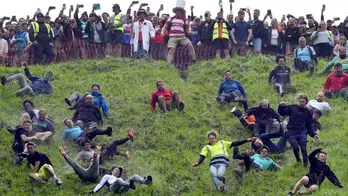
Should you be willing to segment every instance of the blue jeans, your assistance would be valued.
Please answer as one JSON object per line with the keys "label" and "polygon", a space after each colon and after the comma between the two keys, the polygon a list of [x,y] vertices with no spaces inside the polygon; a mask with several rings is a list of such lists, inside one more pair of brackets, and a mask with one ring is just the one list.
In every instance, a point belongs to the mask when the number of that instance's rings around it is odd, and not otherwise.
{"label": "blue jeans", "polygon": [[262,39],[260,38],[255,38],[252,40],[253,46],[254,51],[261,52],[262,46]]}
{"label": "blue jeans", "polygon": [[[283,135],[279,132],[274,132],[270,133],[266,133],[259,136],[259,137],[265,145],[269,147],[272,153],[280,153],[284,152],[287,140],[285,136],[281,136]],[[280,139],[277,143],[273,143],[270,139],[275,138],[277,138],[280,137]]]}
{"label": "blue jeans", "polygon": [[213,164],[211,165],[210,166],[210,171],[214,185],[217,187],[224,184],[222,180],[222,177],[224,177],[224,174],[226,170],[226,165],[224,164]]}
{"label": "blue jeans", "polygon": [[223,93],[219,96],[218,96],[221,100],[223,102],[230,103],[235,100],[234,99],[234,98],[241,97],[242,95],[240,91],[236,90],[237,91],[234,91],[230,93]]}

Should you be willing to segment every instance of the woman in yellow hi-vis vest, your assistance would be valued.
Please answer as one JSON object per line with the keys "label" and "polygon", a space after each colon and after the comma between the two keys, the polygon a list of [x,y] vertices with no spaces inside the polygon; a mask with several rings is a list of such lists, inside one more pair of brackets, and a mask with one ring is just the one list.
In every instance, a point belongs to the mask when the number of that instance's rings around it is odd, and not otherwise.
{"label": "woman in yellow hi-vis vest", "polygon": [[[120,6],[118,4],[114,4],[113,8],[113,12],[116,14],[111,17],[109,24],[109,28],[107,32],[106,39],[106,44],[105,53],[106,57],[116,56],[117,57],[121,57],[122,51],[122,44],[121,44],[123,33],[123,24],[125,24],[126,17],[121,12]],[[115,43],[115,48],[113,53],[113,46]]]}
{"label": "woman in yellow hi-vis vest", "polygon": [[210,157],[210,171],[212,178],[214,184],[218,190],[223,191],[225,190],[224,185],[225,187],[225,178],[224,174],[226,170],[226,169],[229,165],[229,161],[228,157],[227,150],[233,146],[232,142],[221,140],[217,142],[216,140],[217,134],[215,131],[209,131],[208,134],[209,141],[208,145],[204,146],[200,154],[200,158],[198,162],[194,163],[194,167],[200,166],[199,165],[203,162],[206,157]]}
{"label": "woman in yellow hi-vis vest", "polygon": [[223,18],[223,13],[221,12],[220,11],[217,15],[216,22],[215,22],[212,24],[213,28],[213,46],[216,51],[216,58],[220,58],[221,49],[222,51],[223,49],[225,58],[229,58],[229,37],[228,32],[232,30],[232,26]]}

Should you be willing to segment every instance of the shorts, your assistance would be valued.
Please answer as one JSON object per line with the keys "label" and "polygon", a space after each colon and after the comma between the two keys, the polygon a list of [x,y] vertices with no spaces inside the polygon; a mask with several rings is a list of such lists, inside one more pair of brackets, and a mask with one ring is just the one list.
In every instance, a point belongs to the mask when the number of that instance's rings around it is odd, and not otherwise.
{"label": "shorts", "polygon": [[106,37],[106,43],[122,43],[123,32],[119,30],[115,30],[113,31],[108,31]]}
{"label": "shorts", "polygon": [[229,40],[224,38],[218,38],[213,41],[213,45],[214,49],[218,49],[227,50],[229,49]]}
{"label": "shorts", "polygon": [[45,164],[44,164],[35,175],[39,178],[44,181],[48,181],[48,180],[51,176],[51,175],[47,170],[47,168],[49,168],[53,169],[51,165]]}
{"label": "shorts", "polygon": [[305,175],[309,178],[308,184],[303,186],[307,187],[305,188],[309,188],[313,185],[318,185],[317,179],[316,181],[314,177],[310,177],[312,176],[309,174]]}
{"label": "shorts", "polygon": [[190,44],[192,44],[192,42],[185,36],[179,36],[177,37],[170,37],[169,41],[168,42],[168,48],[173,48],[174,50],[177,46],[177,45],[185,47],[186,46]]}

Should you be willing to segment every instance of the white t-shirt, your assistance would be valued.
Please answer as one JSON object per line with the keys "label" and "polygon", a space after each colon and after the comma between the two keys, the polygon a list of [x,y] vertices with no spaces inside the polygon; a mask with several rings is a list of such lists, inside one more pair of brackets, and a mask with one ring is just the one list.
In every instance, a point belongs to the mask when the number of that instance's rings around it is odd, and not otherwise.
{"label": "white t-shirt", "polygon": [[110,175],[106,174],[106,176],[105,174],[99,184],[95,187],[93,191],[96,192],[100,190],[104,185],[107,181],[109,185],[113,184],[117,179],[118,178],[113,175]]}
{"label": "white t-shirt", "polygon": [[310,100],[308,104],[308,106],[310,106],[314,108],[318,109],[324,113],[329,111],[330,110],[330,106],[327,102],[323,101],[324,102],[319,102],[316,100]]}
{"label": "white t-shirt", "polygon": [[278,40],[279,34],[277,29],[272,29],[271,38],[271,45],[279,46],[278,45]]}
{"label": "white t-shirt", "polygon": [[1,38],[0,39],[0,56],[6,56],[8,52],[8,44],[6,40]]}

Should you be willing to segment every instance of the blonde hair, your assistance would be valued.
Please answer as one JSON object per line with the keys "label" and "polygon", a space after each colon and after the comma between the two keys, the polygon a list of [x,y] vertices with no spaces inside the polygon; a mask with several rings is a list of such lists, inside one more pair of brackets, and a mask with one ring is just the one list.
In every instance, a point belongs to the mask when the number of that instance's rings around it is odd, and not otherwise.
{"label": "blonde hair", "polygon": [[33,123],[32,122],[29,114],[25,113],[23,114],[21,115],[23,116],[21,116],[19,125],[22,127],[23,127],[23,125],[27,122]]}
{"label": "blonde hair", "polygon": [[340,37],[339,44],[340,42],[340,41],[344,41],[344,43],[342,45],[340,44],[341,46],[345,47],[347,43],[347,38],[344,36],[340,36]]}

